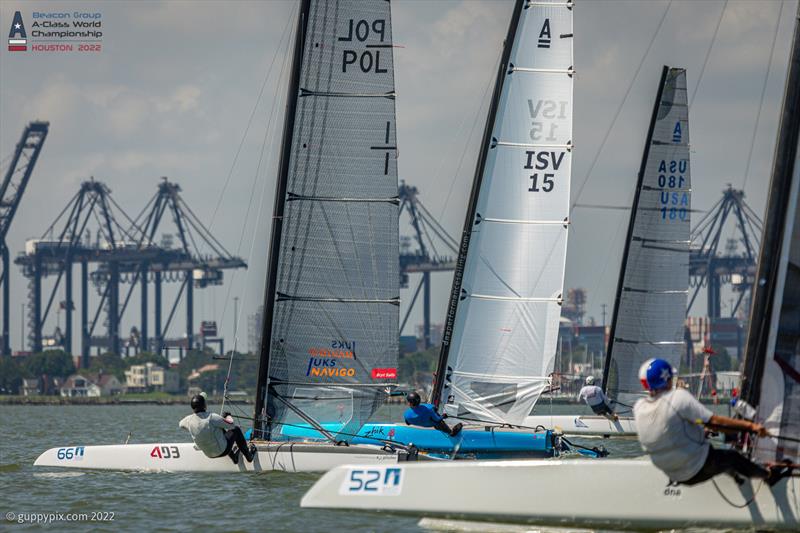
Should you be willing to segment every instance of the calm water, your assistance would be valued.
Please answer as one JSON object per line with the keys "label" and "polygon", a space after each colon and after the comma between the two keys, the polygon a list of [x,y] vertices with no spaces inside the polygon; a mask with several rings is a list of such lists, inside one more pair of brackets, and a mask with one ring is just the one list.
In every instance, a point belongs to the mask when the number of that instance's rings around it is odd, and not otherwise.
{"label": "calm water", "polygon": [[[47,527],[57,531],[68,530],[124,531],[157,530],[193,531],[198,529],[235,531],[362,532],[405,532],[422,531],[416,517],[356,512],[299,509],[299,500],[319,476],[314,474],[267,473],[252,475],[85,472],[34,468],[32,464],[38,454],[50,447],[81,444],[122,444],[131,432],[130,442],[186,441],[189,436],[177,427],[178,420],[190,412],[185,406],[0,406],[0,427],[4,428],[0,442],[0,530],[41,529],[42,525],[22,525],[6,521],[6,513],[115,513],[113,522],[54,523]],[[640,455],[636,441],[603,441],[615,458]],[[553,406],[554,412],[575,412],[575,406]],[[572,441],[597,444],[598,440]]]}

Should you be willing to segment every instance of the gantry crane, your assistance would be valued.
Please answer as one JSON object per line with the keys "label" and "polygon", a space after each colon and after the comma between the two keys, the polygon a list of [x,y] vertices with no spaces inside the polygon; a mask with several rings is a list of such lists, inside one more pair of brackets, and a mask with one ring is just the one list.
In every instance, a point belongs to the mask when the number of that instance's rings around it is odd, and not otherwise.
{"label": "gantry crane", "polygon": [[[65,298],[59,305],[66,314],[65,330],[61,346],[70,353],[72,349],[72,313],[75,307],[72,296],[72,264],[81,264],[81,310],[82,366],[88,366],[91,347],[103,348],[110,353],[121,354],[120,324],[137,284],[141,292],[141,322],[137,331],[138,348],[162,353],[166,343],[165,336],[182,296],[186,294],[186,335],[180,342],[180,348],[193,349],[193,307],[192,288],[222,283],[222,269],[247,267],[241,258],[231,256],[199,221],[179,195],[180,187],[163,179],[156,194],[145,207],[139,217],[133,219],[112,199],[110,188],[92,178],[82,183],[79,191],[40,238],[26,242],[26,251],[15,259],[29,279],[29,334],[33,352],[43,349],[43,327],[55,301],[60,285],[64,280]],[[154,243],[154,237],[166,209],[171,211],[182,245],[178,248]],[[162,282],[181,281],[181,288],[162,328]],[[150,339],[148,333],[148,285],[152,281],[154,289],[155,339]],[[98,289],[101,301],[90,322],[89,317],[88,289],[90,279]],[[42,278],[55,275],[56,281],[44,305],[42,298]],[[93,335],[102,311],[105,311],[106,336]],[[127,293],[120,295],[120,284],[130,283]],[[203,255],[196,243],[208,245],[208,253]],[[97,264],[97,268],[89,274],[89,263]],[[92,240],[90,225],[95,228]]]}
{"label": "gantry crane", "polygon": [[[458,253],[459,243],[451,236],[446,231],[419,199],[417,187],[406,185],[402,180],[399,189],[400,213],[407,213],[414,232],[414,238],[405,237],[401,239],[400,262],[401,287],[407,289],[410,273],[421,273],[422,277],[415,291],[400,327],[401,332],[404,328],[420,292],[423,291],[423,345],[425,349],[431,348],[430,286],[431,282],[430,276],[431,272],[451,271],[455,269],[455,260]],[[442,255],[436,247],[436,240],[445,248],[452,256]],[[412,241],[416,243],[418,249],[412,250]]]}
{"label": "gantry crane", "polygon": [[2,285],[2,338],[0,338],[0,352],[4,355],[10,355],[10,265],[9,252],[6,241],[6,237],[48,133],[49,127],[49,122],[33,121],[26,126],[13,154],[0,189],[0,254],[2,258],[2,273],[0,273],[0,285]]}

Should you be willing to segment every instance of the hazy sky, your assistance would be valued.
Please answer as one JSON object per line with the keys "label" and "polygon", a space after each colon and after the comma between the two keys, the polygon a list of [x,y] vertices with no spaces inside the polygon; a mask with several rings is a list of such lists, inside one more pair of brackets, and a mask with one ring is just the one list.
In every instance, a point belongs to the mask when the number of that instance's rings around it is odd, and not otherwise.
{"label": "hazy sky", "polygon": [[[25,124],[34,119],[50,120],[50,133],[8,238],[13,257],[24,248],[25,239],[39,237],[88,176],[106,183],[127,213],[136,215],[155,192],[160,175],[180,183],[185,200],[208,226],[213,232],[231,252],[246,257],[250,270],[227,274],[224,287],[195,291],[195,322],[209,318],[221,323],[230,348],[233,328],[232,298],[238,295],[245,318],[261,303],[286,82],[287,40],[298,3],[292,1],[228,2],[24,2],[1,0],[0,30],[6,31],[16,10],[21,11],[30,32],[32,11],[101,12],[104,32],[101,53],[17,53],[0,50],[0,159],[11,153]],[[750,205],[760,214],[764,208],[794,18],[796,1],[578,1],[574,11],[575,67],[573,202],[629,206],[662,64],[687,68],[689,86],[694,208],[710,209],[728,183],[745,190]],[[400,178],[420,188],[422,201],[453,236],[460,233],[485,117],[488,95],[513,5],[510,0],[392,1],[395,48]],[[612,302],[628,214],[620,210],[575,209],[569,244],[566,287],[585,287],[589,292],[589,314],[600,320],[600,304]],[[12,346],[20,348],[20,304],[26,301],[27,283],[17,266],[12,266]],[[441,323],[450,286],[450,274],[434,274],[433,318]],[[120,330],[126,334],[139,317],[136,295]],[[184,331],[182,309],[167,335],[178,338]],[[724,6],[724,15],[696,93],[701,70]],[[240,346],[247,348],[246,318],[240,320]],[[752,143],[761,94],[768,71],[760,120]],[[412,316],[406,334],[421,320],[421,309]],[[778,29],[771,64],[768,60],[777,24]],[[753,148],[749,174],[745,169],[751,144]],[[411,228],[401,220],[401,232],[409,236]],[[48,322],[46,333],[55,329],[55,315]]]}

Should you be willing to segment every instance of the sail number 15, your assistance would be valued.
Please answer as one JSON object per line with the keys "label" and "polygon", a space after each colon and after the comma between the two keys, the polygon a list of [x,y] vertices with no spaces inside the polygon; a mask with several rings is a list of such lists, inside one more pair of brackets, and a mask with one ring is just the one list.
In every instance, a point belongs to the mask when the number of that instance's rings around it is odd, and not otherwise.
{"label": "sail number 15", "polygon": [[541,176],[537,173],[530,176],[531,184],[528,190],[530,192],[552,192],[554,185],[553,179],[555,175],[551,173],[544,173]]}

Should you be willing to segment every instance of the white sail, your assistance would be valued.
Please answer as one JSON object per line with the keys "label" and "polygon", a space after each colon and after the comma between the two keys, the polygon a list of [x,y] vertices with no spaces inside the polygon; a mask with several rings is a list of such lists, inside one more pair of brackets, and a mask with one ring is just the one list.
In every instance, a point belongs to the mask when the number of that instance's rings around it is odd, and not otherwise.
{"label": "white sail", "polygon": [[684,322],[688,298],[691,194],[688,112],[685,69],[665,67],[647,141],[633,208],[613,317],[604,384],[610,397],[629,406],[643,394],[638,374],[641,364],[649,358],[660,357],[677,367],[686,349],[684,339]]}
{"label": "white sail", "polygon": [[500,92],[493,121],[483,167],[475,178],[481,180],[472,220],[467,220],[469,238],[460,290],[453,296],[458,298],[448,353],[446,375],[440,399],[448,414],[486,421],[521,424],[549,382],[556,349],[565,268],[570,192],[573,82],[572,3],[563,1],[537,2],[518,5],[509,35],[514,37],[504,74],[498,80]]}

